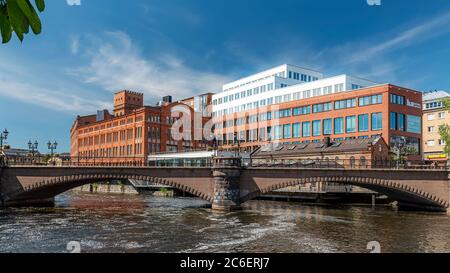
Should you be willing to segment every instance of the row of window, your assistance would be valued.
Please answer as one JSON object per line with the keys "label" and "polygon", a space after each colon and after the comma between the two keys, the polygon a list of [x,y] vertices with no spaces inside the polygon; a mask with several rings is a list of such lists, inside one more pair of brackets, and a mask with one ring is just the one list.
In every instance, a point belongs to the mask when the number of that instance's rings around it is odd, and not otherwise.
{"label": "row of window", "polygon": [[[229,115],[234,113],[243,112],[247,110],[258,109],[256,108],[267,106],[274,104],[279,104],[284,102],[288,102],[293,100],[297,100],[301,99],[300,93],[294,93],[293,96],[290,94],[282,95],[271,98],[265,99],[258,101],[253,102],[214,112],[213,115],[215,117],[220,117],[224,115]],[[358,104],[360,107],[365,106],[378,104],[382,104],[382,94],[377,95],[358,97]],[[347,100],[337,101],[335,103],[335,110],[337,110],[356,107],[356,98],[352,98]],[[329,102],[331,105],[323,106],[324,110],[319,110],[321,106],[317,104],[317,112],[332,111],[331,102]],[[303,97],[310,97],[310,94],[306,93]],[[303,92],[311,92],[309,90]]]}
{"label": "row of window", "polygon": [[434,109],[443,108],[443,106],[444,106],[442,101],[438,101],[436,102],[426,103],[425,108],[428,109]]}
{"label": "row of window", "polygon": [[[435,140],[428,140],[427,142],[427,146],[432,147],[436,146],[435,145]],[[445,146],[446,144],[444,140],[440,139],[438,141],[439,146]]]}
{"label": "row of window", "polygon": [[[364,114],[356,116],[341,117],[332,119],[328,119],[294,123],[292,124],[276,125],[273,129],[273,139],[276,140],[305,137],[315,137],[324,135],[341,134],[348,133],[365,132],[369,132],[369,118],[371,118],[371,131],[377,131],[382,130],[382,113],[373,113],[372,115]],[[239,133],[240,139],[246,139],[257,140],[257,136],[256,138],[251,137],[252,130],[248,130],[248,137],[243,137],[244,131]],[[272,132],[272,127],[267,127],[267,134],[270,136]],[[260,131],[260,136],[266,132],[265,130]],[[254,129],[255,133],[257,134],[258,129]]]}
{"label": "row of window", "polygon": [[[274,85],[273,83],[265,85],[244,91],[229,95],[213,100],[213,105],[218,105],[223,104],[244,98],[249,97],[253,95],[257,95],[274,89]],[[330,86],[320,87],[315,89],[298,92],[293,93],[288,96],[284,96],[284,99],[277,101],[275,98],[275,103],[279,103],[291,101],[291,97],[294,100],[304,99],[323,95],[331,94],[334,86]],[[342,92],[346,89],[343,83],[334,85],[335,94],[336,93]],[[286,83],[279,86],[282,88],[287,87]]]}
{"label": "row of window", "polygon": [[[446,112],[439,112],[438,115],[438,119],[445,119],[446,115]],[[427,119],[429,120],[427,121],[431,121],[435,120],[435,115],[434,113],[432,114],[428,114]]]}
{"label": "row of window", "polygon": [[406,105],[406,101],[405,96],[396,95],[394,94],[390,94],[390,102],[393,104]]}
{"label": "row of window", "polygon": [[300,80],[304,82],[309,82],[318,80],[319,78],[314,76],[303,74],[296,72],[290,71],[289,70],[288,75],[290,79]]}
{"label": "row of window", "polygon": [[420,134],[421,132],[422,124],[421,117],[417,116],[410,115],[406,115],[401,113],[391,112],[390,115],[390,129],[392,130],[405,131],[412,133]]}

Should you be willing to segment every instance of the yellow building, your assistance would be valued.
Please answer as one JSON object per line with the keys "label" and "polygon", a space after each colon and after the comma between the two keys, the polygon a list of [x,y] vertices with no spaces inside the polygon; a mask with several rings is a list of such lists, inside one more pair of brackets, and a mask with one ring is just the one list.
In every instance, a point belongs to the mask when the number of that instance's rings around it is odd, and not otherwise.
{"label": "yellow building", "polygon": [[450,97],[450,94],[445,91],[432,91],[424,94],[423,99],[423,144],[423,154],[425,160],[446,160],[448,156],[444,154],[444,150],[445,142],[441,138],[439,132],[439,126],[445,124],[450,124],[450,111],[444,109],[442,101],[445,98]]}

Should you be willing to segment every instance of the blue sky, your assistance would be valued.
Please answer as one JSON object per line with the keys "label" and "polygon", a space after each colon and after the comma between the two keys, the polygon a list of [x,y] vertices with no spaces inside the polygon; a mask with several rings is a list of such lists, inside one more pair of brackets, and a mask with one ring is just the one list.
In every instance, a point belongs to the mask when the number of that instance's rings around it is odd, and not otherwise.
{"label": "blue sky", "polygon": [[60,144],[59,152],[69,151],[71,125],[76,115],[92,114],[96,109],[111,108],[112,94],[120,89],[129,89],[146,93],[146,104],[154,104],[159,97],[170,94],[179,99],[201,92],[218,91],[223,83],[282,63],[289,63],[320,70],[326,75],[346,73],[380,82],[387,82],[423,91],[438,89],[450,90],[450,0],[381,0],[381,6],[369,6],[365,0],[280,0],[276,1],[254,0],[132,0],[128,1],[110,0],[81,0],[81,6],[69,6],[65,0],[47,1],[47,10],[41,14],[44,32],[38,36],[27,35],[22,44],[15,39],[7,45],[0,45],[0,128],[8,128],[10,135],[8,143],[15,147],[25,148],[29,139],[40,141],[41,152],[47,151],[43,144],[50,140],[57,140]]}

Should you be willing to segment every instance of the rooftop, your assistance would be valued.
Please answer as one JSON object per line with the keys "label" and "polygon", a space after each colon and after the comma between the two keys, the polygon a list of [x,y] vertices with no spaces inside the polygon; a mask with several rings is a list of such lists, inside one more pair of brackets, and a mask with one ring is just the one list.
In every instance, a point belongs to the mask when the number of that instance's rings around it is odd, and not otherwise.
{"label": "rooftop", "polygon": [[423,101],[430,101],[442,99],[448,97],[450,97],[450,94],[447,92],[443,90],[438,90],[440,91],[435,91],[427,92],[423,94]]}
{"label": "rooftop", "polygon": [[368,150],[372,146],[380,141],[384,141],[379,137],[372,137],[374,138],[362,139],[356,139],[346,140],[338,142],[330,142],[328,146],[325,142],[311,143],[294,144],[288,145],[280,143],[272,143],[262,147],[253,154],[253,157],[280,156],[280,155],[287,156],[297,156],[295,155],[303,156],[307,155],[316,156],[320,155],[322,153],[342,153],[344,152]]}

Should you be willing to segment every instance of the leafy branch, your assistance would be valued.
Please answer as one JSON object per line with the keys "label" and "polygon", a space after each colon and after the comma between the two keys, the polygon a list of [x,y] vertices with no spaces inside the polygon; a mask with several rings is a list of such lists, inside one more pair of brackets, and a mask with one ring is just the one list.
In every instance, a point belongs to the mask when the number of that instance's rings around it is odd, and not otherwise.
{"label": "leafy branch", "polygon": [[[24,35],[29,33],[30,28],[35,35],[40,34],[42,28],[41,21],[34,6],[30,2],[30,0],[0,0],[0,30],[2,38],[2,43],[8,43],[11,39],[13,31],[21,42],[24,40]],[[45,8],[45,0],[35,0],[36,7],[39,12],[43,12]]]}

